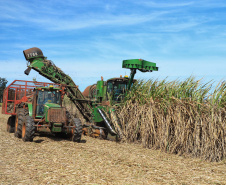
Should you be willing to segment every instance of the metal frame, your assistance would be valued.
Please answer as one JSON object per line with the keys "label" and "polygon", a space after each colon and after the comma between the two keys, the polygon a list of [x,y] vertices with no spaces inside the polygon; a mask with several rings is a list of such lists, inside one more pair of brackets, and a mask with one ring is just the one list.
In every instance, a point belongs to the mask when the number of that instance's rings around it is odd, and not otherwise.
{"label": "metal frame", "polygon": [[[30,91],[37,87],[47,87],[51,85],[52,85],[59,88],[60,84],[51,83],[32,81],[18,80],[14,80],[12,83],[5,88],[3,95],[2,114],[15,115],[16,115],[16,105],[25,101],[26,101],[26,96],[29,95]],[[9,90],[13,89],[15,93],[14,98],[15,99],[9,100]],[[7,106],[9,103],[13,104],[13,112],[8,112],[7,110]]]}

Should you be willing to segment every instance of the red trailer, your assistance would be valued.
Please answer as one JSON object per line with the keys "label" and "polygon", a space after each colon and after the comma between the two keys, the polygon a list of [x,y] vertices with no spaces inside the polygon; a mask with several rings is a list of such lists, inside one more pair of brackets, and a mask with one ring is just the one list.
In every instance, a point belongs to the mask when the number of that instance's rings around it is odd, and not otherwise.
{"label": "red trailer", "polygon": [[16,115],[16,105],[17,105],[23,102],[31,102],[33,94],[33,89],[36,87],[47,87],[51,85],[60,87],[59,86],[58,84],[41,82],[33,81],[14,80],[11,84],[6,87],[3,94],[2,113],[3,114]]}

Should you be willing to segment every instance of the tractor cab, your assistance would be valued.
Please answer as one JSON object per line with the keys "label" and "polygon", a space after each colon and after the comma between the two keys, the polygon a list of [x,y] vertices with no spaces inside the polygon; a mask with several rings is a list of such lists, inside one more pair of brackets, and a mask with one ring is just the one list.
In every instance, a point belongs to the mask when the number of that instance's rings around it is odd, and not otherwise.
{"label": "tractor cab", "polygon": [[54,108],[60,108],[62,104],[61,97],[61,92],[59,88],[55,88],[52,86],[48,87],[39,87],[35,88],[35,95],[36,102],[35,100],[36,106],[32,107],[35,109],[35,117],[39,118],[43,117],[45,112],[49,110],[47,109]]}

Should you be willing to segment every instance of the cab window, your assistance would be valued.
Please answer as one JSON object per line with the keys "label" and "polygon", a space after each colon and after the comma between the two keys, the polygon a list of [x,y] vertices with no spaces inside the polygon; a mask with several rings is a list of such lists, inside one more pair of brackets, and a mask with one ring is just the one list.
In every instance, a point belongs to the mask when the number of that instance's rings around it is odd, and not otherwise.
{"label": "cab window", "polygon": [[36,115],[38,116],[42,116],[44,113],[44,104],[47,103],[53,103],[61,105],[61,95],[59,91],[53,91],[45,90],[43,91],[38,91],[37,107],[36,111]]}
{"label": "cab window", "polygon": [[112,97],[113,100],[117,101],[121,101],[124,97],[125,92],[127,87],[127,83],[125,82],[116,82],[118,81],[114,82],[114,81],[112,82],[108,82],[107,86],[107,90],[108,94]]}

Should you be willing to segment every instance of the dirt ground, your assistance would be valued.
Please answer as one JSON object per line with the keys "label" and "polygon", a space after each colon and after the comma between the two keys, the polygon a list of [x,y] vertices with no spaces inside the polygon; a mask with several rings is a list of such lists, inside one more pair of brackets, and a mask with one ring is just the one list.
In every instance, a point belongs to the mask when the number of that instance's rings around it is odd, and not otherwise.
{"label": "dirt ground", "polygon": [[145,149],[140,146],[135,144],[119,143],[87,137],[83,136],[81,143],[74,143],[70,141],[54,137],[48,134],[40,134],[35,137],[33,142],[24,142],[20,139],[14,137],[14,134],[6,133],[6,123],[8,116],[0,114],[0,184],[88,184],[92,185],[103,184],[120,184],[124,185],[137,184],[211,184],[226,184],[226,160],[216,163],[207,162],[199,159],[186,158],[179,156],[160,152],[155,150]]}

